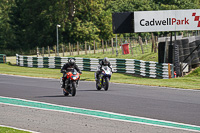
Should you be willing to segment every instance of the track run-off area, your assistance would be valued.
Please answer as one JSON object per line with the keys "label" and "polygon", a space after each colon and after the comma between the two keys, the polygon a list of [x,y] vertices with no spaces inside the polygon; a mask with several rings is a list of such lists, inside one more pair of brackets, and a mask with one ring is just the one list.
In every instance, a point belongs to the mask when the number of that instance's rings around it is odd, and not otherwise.
{"label": "track run-off area", "polygon": [[4,125],[39,132],[85,132],[92,133],[96,132],[100,133],[105,132],[117,133],[124,132],[124,133],[131,132],[148,132],[152,133],[159,132],[181,132],[179,133],[188,132],[200,132],[200,90],[191,90],[170,88],[123,84],[111,83],[108,91],[100,90],[102,91],[97,91],[95,87],[95,82],[80,81],[76,97],[66,96],[68,97],[63,96],[58,79],[49,79],[25,77],[21,76],[1,75],[0,73],[0,125]]}

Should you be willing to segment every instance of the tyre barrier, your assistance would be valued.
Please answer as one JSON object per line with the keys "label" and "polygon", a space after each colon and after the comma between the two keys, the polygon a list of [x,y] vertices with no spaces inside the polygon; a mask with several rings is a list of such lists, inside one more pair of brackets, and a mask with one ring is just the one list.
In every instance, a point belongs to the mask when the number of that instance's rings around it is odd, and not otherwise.
{"label": "tyre barrier", "polygon": [[[175,41],[174,48],[174,68],[175,66],[174,70],[176,71],[177,76],[180,76],[181,74],[180,70],[180,66],[179,53],[179,44],[178,46],[179,41]],[[175,44],[176,44],[176,45],[175,46]]]}
{"label": "tyre barrier", "polygon": [[[200,36],[191,36],[193,37],[189,37],[176,40],[172,41],[172,46],[170,41],[165,42],[163,39],[163,42],[159,42],[158,47],[158,59],[159,63],[170,63],[174,65],[174,72],[175,70],[178,77],[180,74],[180,64],[185,63],[187,64],[189,68],[194,68],[194,67],[199,65],[200,63]],[[165,50],[166,47],[169,50]],[[167,45],[167,46],[164,45],[168,44]],[[189,71],[191,70],[189,69],[188,69]]]}
{"label": "tyre barrier", "polygon": [[6,63],[6,55],[4,54],[0,54],[0,63]]}
{"label": "tyre barrier", "polygon": [[189,48],[189,40],[187,39],[182,39],[181,42],[182,40],[182,44],[183,50],[185,48]]}
{"label": "tyre barrier", "polygon": [[[183,56],[180,55],[179,58],[180,58],[180,62],[182,62],[182,56],[183,58],[184,56],[184,60],[183,62],[185,63],[189,63],[187,64],[192,65],[199,64],[200,62],[200,47],[197,48],[198,45],[199,47],[200,41],[200,40],[196,40],[199,39],[200,39],[199,37],[190,37],[186,39],[183,39],[182,42],[182,46]],[[181,51],[181,49],[178,50]]]}
{"label": "tyre barrier", "polygon": [[191,42],[193,43],[189,43],[189,48],[196,48],[197,44],[196,46],[196,42]]}
{"label": "tyre barrier", "polygon": [[[111,63],[115,73],[126,73],[143,76],[143,77],[147,77],[161,79],[168,79],[174,77],[173,65],[172,64],[164,63],[159,63],[150,61],[150,62],[140,60],[130,59],[120,59],[110,58],[110,63]],[[61,69],[61,67],[72,57],[40,57],[24,56],[16,54],[16,64],[19,66],[31,67],[42,68],[52,68]],[[99,61],[103,59],[87,58],[83,58],[75,57],[76,64],[78,65],[81,70],[86,71],[96,71],[99,64]]]}
{"label": "tyre barrier", "polygon": [[181,43],[179,46],[179,61],[182,62],[184,61],[184,54],[183,49]]}
{"label": "tyre barrier", "polygon": [[199,59],[200,59],[200,48],[199,43],[200,45],[200,40],[197,40],[196,43],[196,47],[199,46],[197,49],[197,51]]}

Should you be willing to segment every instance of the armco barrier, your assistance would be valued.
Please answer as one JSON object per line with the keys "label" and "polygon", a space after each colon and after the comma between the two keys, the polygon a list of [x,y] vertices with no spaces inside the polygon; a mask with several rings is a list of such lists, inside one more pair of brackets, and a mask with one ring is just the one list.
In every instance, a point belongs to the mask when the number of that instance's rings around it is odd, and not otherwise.
{"label": "armco barrier", "polygon": [[4,54],[0,54],[0,63],[6,63],[6,55]]}
{"label": "armco barrier", "polygon": [[[163,79],[167,79],[173,77],[174,77],[173,66],[172,64],[167,64],[165,63],[159,64],[155,62],[150,61],[150,62],[140,60],[130,59],[120,59],[110,58],[110,63],[111,63],[114,70],[114,72],[121,73],[128,73],[142,76],[147,77]],[[16,54],[16,64],[20,66],[30,67],[45,68],[55,68],[59,69],[72,57],[39,57],[23,56]],[[98,69],[96,69],[101,59],[89,58],[81,58],[75,57],[76,64],[78,65],[81,70],[86,71],[95,71]]]}

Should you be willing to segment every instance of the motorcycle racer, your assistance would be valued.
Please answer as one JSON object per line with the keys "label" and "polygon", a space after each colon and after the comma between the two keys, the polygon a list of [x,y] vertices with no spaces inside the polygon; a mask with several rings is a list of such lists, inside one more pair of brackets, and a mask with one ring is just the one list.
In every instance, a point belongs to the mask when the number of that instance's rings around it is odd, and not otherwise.
{"label": "motorcycle racer", "polygon": [[76,69],[78,73],[82,74],[81,70],[80,70],[76,64],[74,59],[69,59],[67,64],[66,62],[61,69],[61,73],[63,73],[62,82],[63,82],[61,87],[65,92],[66,90],[64,89],[65,87],[66,75],[65,77],[66,72],[71,71],[69,70],[73,68]]}
{"label": "motorcycle racer", "polygon": [[99,63],[98,69],[95,73],[95,80],[98,81],[99,74],[101,73],[103,65],[104,66],[108,66],[111,70],[112,73],[112,65],[110,63],[109,59],[106,57],[101,61]]}

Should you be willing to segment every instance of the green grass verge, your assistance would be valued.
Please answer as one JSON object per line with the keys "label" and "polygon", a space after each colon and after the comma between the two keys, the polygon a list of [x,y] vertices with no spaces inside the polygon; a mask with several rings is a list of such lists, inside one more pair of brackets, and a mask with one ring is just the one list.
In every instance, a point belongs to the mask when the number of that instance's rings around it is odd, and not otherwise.
{"label": "green grass verge", "polygon": [[[156,79],[140,77],[134,77],[133,75],[129,74],[115,73],[112,75],[111,82],[120,83],[135,84],[142,85],[155,86],[170,87],[175,88],[194,89],[200,89],[200,68],[198,68],[189,75],[184,77],[175,78],[169,79]],[[33,68],[23,67],[5,64],[0,64],[0,74],[4,74],[19,75],[35,77],[52,78],[58,79],[63,75],[60,73],[60,69],[37,68]],[[81,76],[81,80],[94,81],[94,72],[83,71],[83,73]]]}
{"label": "green grass verge", "polygon": [[126,59],[135,59],[147,61],[153,61],[157,62],[158,58],[157,60],[157,54],[159,53],[146,53],[135,56],[131,56],[130,54],[126,55],[118,55],[116,58],[116,55],[113,55],[108,53],[102,54],[104,53],[93,54],[91,53],[86,55],[82,55],[68,56],[69,57],[74,57],[89,58],[102,58],[106,57],[111,58]]}
{"label": "green grass verge", "polygon": [[0,127],[0,133],[30,133],[30,132],[18,130],[12,128],[4,127]]}

